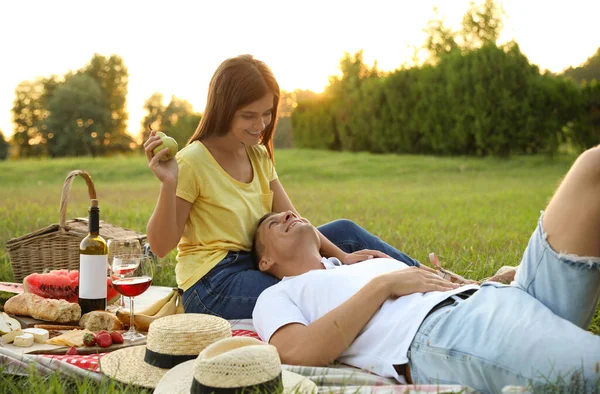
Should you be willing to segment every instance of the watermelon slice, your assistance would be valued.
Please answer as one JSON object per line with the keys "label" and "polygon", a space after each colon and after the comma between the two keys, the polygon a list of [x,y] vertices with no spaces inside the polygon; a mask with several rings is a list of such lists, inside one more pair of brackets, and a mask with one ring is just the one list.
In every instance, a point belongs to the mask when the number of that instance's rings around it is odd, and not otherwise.
{"label": "watermelon slice", "polygon": [[[23,283],[25,292],[33,293],[45,298],[64,299],[70,302],[78,303],[78,286],[79,274],[78,270],[62,270],[53,270],[47,273],[33,273],[24,278]],[[113,288],[109,278],[107,276],[107,303],[110,304],[117,300],[119,293]]]}

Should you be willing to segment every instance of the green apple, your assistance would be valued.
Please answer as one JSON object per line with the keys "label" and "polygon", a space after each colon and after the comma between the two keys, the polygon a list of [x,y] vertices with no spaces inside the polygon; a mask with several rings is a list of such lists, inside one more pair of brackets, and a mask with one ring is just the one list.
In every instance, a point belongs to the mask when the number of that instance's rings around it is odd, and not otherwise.
{"label": "green apple", "polygon": [[178,145],[174,138],[168,136],[164,133],[159,131],[155,133],[160,137],[162,143],[153,150],[153,152],[155,155],[163,149],[168,148],[168,154],[160,158],[161,161],[166,161],[174,158],[178,150]]}

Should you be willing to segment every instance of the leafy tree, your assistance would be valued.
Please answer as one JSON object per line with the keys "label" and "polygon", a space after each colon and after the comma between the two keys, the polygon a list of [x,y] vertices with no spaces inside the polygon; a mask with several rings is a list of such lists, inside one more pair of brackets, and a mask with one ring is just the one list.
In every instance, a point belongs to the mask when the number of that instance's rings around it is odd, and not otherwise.
{"label": "leafy tree", "polygon": [[184,147],[187,143],[195,131],[201,119],[201,114],[193,112],[184,114],[178,118],[176,122],[169,128],[165,129],[169,136],[173,138],[177,141],[180,148]]}
{"label": "leafy tree", "polygon": [[159,93],[155,93],[145,101],[144,106],[146,114],[142,122],[142,129],[141,134],[142,140],[146,140],[149,135],[149,128],[162,131],[175,139],[181,148],[185,145],[196,129],[201,118],[200,114],[195,112],[191,104],[186,100],[172,96],[168,105],[164,106],[163,102],[164,96]]}
{"label": "leafy tree", "polygon": [[360,87],[362,81],[368,78],[377,76],[380,74],[377,68],[377,63],[370,67],[364,63],[363,54],[363,49],[353,54],[346,52],[340,62],[340,66],[339,67],[342,75],[339,77],[330,77],[327,89],[327,94],[339,97],[344,96],[346,93],[351,92]]}
{"label": "leafy tree", "polygon": [[299,102],[292,115],[294,142],[303,147],[381,152],[485,155],[507,156],[518,153],[556,152],[559,146],[569,138],[578,146],[588,146],[597,136],[598,95],[593,88],[580,91],[574,83],[550,74],[540,74],[538,67],[530,64],[515,42],[499,47],[496,43],[502,27],[503,11],[493,0],[487,0],[479,7],[472,3],[464,18],[462,31],[455,33],[445,27],[442,19],[433,19],[428,26],[429,38],[425,44],[434,60],[423,66],[397,70],[384,75],[364,65],[361,51],[352,56],[346,53],[339,64],[343,76],[330,79],[330,84],[316,101]]}
{"label": "leafy tree", "polygon": [[504,25],[504,20],[505,14],[502,6],[493,0],[486,0],[480,4],[471,3],[469,8],[463,17],[461,30],[453,32],[452,28],[446,26],[445,19],[439,16],[437,8],[434,8],[434,17],[428,21],[427,27],[423,30],[427,35],[423,48],[430,54],[429,62],[435,64],[443,56],[459,49],[463,52],[479,48],[488,43],[496,43]]}
{"label": "leafy tree", "polygon": [[48,131],[48,147],[49,153],[52,157],[65,156],[79,156],[88,155],[97,156],[106,153],[107,148],[111,141],[111,134],[107,131],[111,126],[111,113],[107,105],[104,93],[96,81],[88,75],[79,73],[68,77],[66,81],[55,90],[48,102],[48,109],[50,113],[44,124]]}
{"label": "leafy tree", "polygon": [[586,81],[590,82],[594,80],[600,81],[600,46],[594,55],[588,58],[586,62],[580,66],[575,68],[570,67],[570,68],[564,71],[563,75],[572,79],[579,83]]}
{"label": "leafy tree", "polygon": [[307,90],[298,89],[291,92],[283,91],[281,92],[278,110],[277,123],[276,132],[274,136],[274,146],[279,149],[284,148],[290,148],[294,146],[291,117],[294,110],[297,106],[299,101],[315,100],[318,95],[317,93]]}
{"label": "leafy tree", "polygon": [[593,79],[590,83],[584,82],[580,88],[580,100],[579,105],[580,115],[570,126],[570,139],[574,146],[580,150],[584,150],[595,146],[600,143],[600,81]]}
{"label": "leafy tree", "polygon": [[192,114],[194,112],[191,104],[186,100],[177,98],[173,94],[169,103],[164,110],[162,114],[161,121],[161,128],[165,130],[170,130],[178,121],[181,118],[188,114]]}
{"label": "leafy tree", "polygon": [[15,90],[15,98],[12,109],[12,119],[15,125],[13,139],[19,150],[20,156],[28,156],[32,155],[34,148],[34,143],[39,134],[38,124],[42,118],[44,111],[41,100],[44,88],[41,79],[34,81],[24,81],[18,84]]}
{"label": "leafy tree", "polygon": [[[57,130],[64,136],[65,130],[71,130],[69,125],[62,126],[57,122],[68,119],[63,115],[67,107],[61,104],[69,102],[65,95],[72,93],[77,97],[81,97],[83,93],[76,88],[90,84],[77,76],[84,74],[94,80],[103,97],[102,104],[109,115],[108,121],[101,124],[102,132],[97,138],[98,145],[90,144],[86,145],[89,155],[104,154],[110,151],[129,151],[133,142],[126,129],[128,115],[125,109],[128,77],[128,72],[120,56],[113,55],[107,58],[101,55],[95,54],[87,65],[77,72],[69,72],[62,78],[55,76],[28,81],[24,81],[17,86],[12,110],[14,122],[16,126],[13,138],[21,156],[83,154],[80,149],[66,149],[65,141],[59,138],[58,146],[53,140]],[[61,90],[61,100],[53,100],[54,93],[73,77],[77,82],[72,82],[70,88]],[[49,102],[53,102],[53,108],[60,108],[60,113],[48,121],[51,110]],[[100,105],[100,102],[91,103],[87,97],[86,105]],[[95,98],[96,88],[89,94]],[[94,151],[89,151],[92,146]],[[54,129],[50,130],[50,124]],[[65,147],[65,151],[59,147]]]}
{"label": "leafy tree", "polygon": [[336,121],[333,112],[333,105],[334,99],[323,94],[312,100],[300,101],[292,114],[291,121],[295,146],[310,148],[337,150],[341,150],[341,145],[337,131]]}
{"label": "leafy tree", "polygon": [[101,89],[104,99],[105,104],[110,113],[110,123],[106,125],[105,133],[109,133],[111,149],[120,151],[129,150],[129,143],[131,139],[126,131],[127,126],[128,114],[126,110],[126,98],[128,90],[128,70],[122,58],[117,55],[112,55],[108,57],[95,53],[89,63],[78,72],[86,74],[93,78]]}
{"label": "leafy tree", "polygon": [[458,45],[455,38],[455,33],[450,28],[445,25],[445,20],[439,16],[437,7],[435,7],[434,12],[435,16],[431,19],[428,22],[427,28],[423,30],[427,35],[424,47],[430,54],[430,60],[434,62],[438,60],[444,55],[458,49]]}
{"label": "leafy tree", "polygon": [[484,0],[486,1],[478,6],[472,1],[468,10],[463,17],[461,34],[463,41],[463,48],[470,49],[478,48],[488,43],[496,43],[504,26],[503,19],[505,14],[502,6],[493,0]]}
{"label": "leafy tree", "polygon": [[52,95],[55,90],[62,82],[58,77],[53,75],[47,78],[39,78],[33,81],[23,81],[15,88],[15,98],[11,112],[13,121],[15,125],[15,132],[13,136],[13,141],[17,146],[20,156],[37,156],[47,154],[47,150],[45,145],[47,141],[47,132],[44,128],[43,122],[48,116],[47,104]]}
{"label": "leafy tree", "polygon": [[334,120],[331,124],[325,116],[322,120],[332,128],[334,134],[331,143],[334,149],[352,149],[362,142],[355,139],[361,125],[356,123],[352,112],[359,103],[361,86],[371,79],[375,79],[382,75],[377,68],[377,63],[370,67],[364,63],[363,56],[363,51],[361,50],[352,55],[346,52],[340,63],[341,77],[335,78],[330,78],[330,84],[323,94],[331,99],[330,103]]}
{"label": "leafy tree", "polygon": [[[538,67],[530,64],[514,42],[501,47],[489,41],[479,48],[467,51],[451,51],[440,58],[438,62],[408,69],[400,69],[383,76],[354,79],[359,83],[343,85],[343,77],[332,90],[329,86],[318,99],[306,102],[300,101],[292,116],[294,142],[301,147],[379,152],[445,154],[489,155],[506,156],[513,154],[545,152],[552,155],[569,136],[576,146],[588,146],[597,137],[598,94],[591,88],[585,97],[574,82],[548,74],[540,74]],[[571,123],[572,134],[566,133]]]}
{"label": "leafy tree", "polygon": [[0,129],[0,160],[4,160],[8,157],[9,149],[9,144],[5,139],[4,135]]}
{"label": "leafy tree", "polygon": [[146,100],[143,107],[146,111],[146,114],[141,123],[141,129],[140,134],[143,141],[147,140],[149,133],[149,129],[157,130],[161,129],[162,114],[164,113],[165,109],[163,102],[164,96],[160,93],[156,92],[151,95],[151,97]]}

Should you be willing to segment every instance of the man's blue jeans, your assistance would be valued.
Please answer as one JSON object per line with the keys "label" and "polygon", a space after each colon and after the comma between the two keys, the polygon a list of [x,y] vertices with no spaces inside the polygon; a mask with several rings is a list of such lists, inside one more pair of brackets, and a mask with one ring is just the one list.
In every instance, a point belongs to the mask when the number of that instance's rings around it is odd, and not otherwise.
{"label": "man's blue jeans", "polygon": [[485,283],[476,293],[466,300],[456,299],[454,304],[439,309],[426,318],[417,332],[409,351],[410,368],[413,382],[417,384],[462,384],[484,393],[499,393],[505,385],[525,385],[563,382],[570,389],[556,392],[600,392],[600,337],[586,331],[595,313],[600,293],[600,258],[560,254],[550,247],[542,225],[542,215],[524,254],[513,283],[509,286],[496,283]]}
{"label": "man's blue jeans", "polygon": [[[206,275],[184,293],[183,298],[184,308],[187,313],[201,313],[217,315],[226,319],[236,319],[251,318],[253,309],[257,299],[261,292],[268,287],[277,283],[278,279],[256,269],[250,253],[244,252],[229,252],[227,256],[220,262]],[[342,219],[318,227],[319,231],[333,243],[345,252],[350,253],[363,249],[371,249],[383,252],[390,256],[411,266],[419,266],[419,262],[404,254],[349,220]]]}

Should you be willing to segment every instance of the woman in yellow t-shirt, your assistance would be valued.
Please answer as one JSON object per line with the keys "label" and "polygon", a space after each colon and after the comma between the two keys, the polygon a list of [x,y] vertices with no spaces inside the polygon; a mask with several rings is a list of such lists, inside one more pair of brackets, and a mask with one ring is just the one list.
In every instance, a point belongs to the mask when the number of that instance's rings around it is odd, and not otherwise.
{"label": "woman in yellow t-shirt", "polygon": [[[257,298],[264,289],[276,283],[277,279],[256,269],[251,254],[253,239],[259,219],[268,212],[296,211],[279,180],[273,164],[273,137],[280,92],[278,84],[271,71],[265,64],[247,54],[225,60],[217,69],[210,82],[206,107],[199,125],[188,143],[177,155],[175,160],[160,161],[167,153],[167,148],[154,155],[152,150],[161,144],[160,139],[153,131],[144,145],[149,167],[161,182],[158,201],[147,227],[147,234],[154,253],[164,256],[177,246],[176,280],[179,287],[184,290],[183,299],[185,312],[214,314],[229,319],[250,318]],[[320,227],[323,257],[337,257],[342,263],[349,264],[371,257],[384,257],[388,255],[408,264],[418,266],[419,262],[398,251],[349,220],[338,220]]]}

